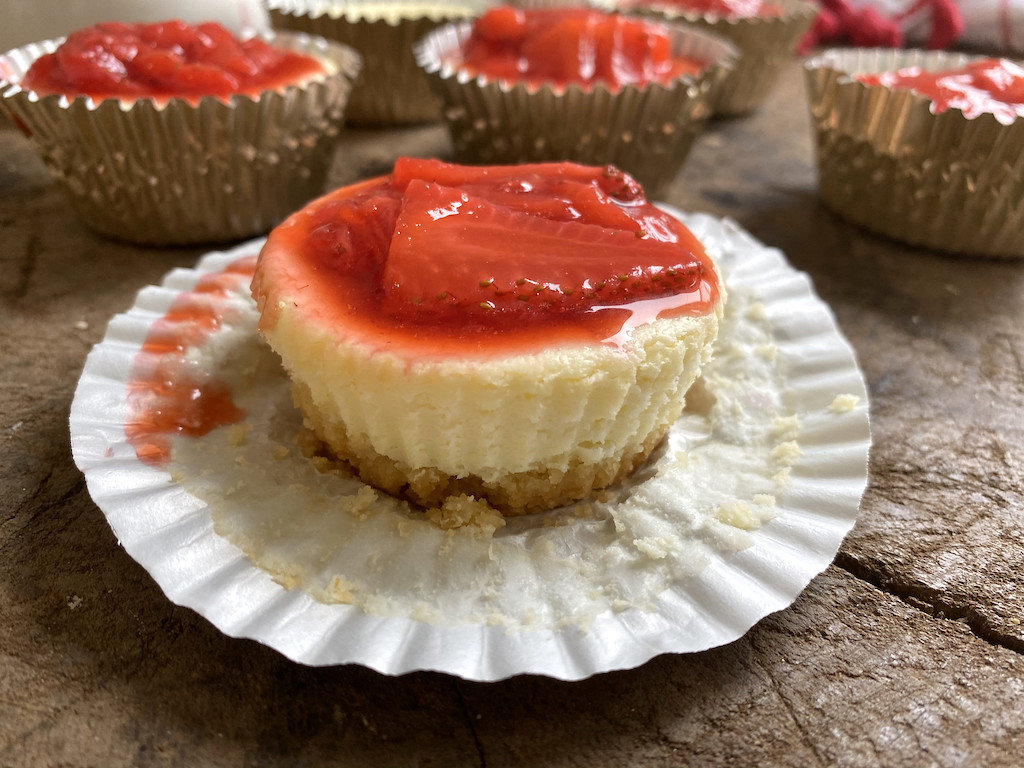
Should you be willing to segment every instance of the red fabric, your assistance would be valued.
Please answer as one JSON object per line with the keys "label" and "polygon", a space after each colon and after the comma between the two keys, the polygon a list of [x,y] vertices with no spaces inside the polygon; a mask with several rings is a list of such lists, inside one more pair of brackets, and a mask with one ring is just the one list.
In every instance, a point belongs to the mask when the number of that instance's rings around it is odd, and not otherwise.
{"label": "red fabric", "polygon": [[820,8],[818,16],[798,48],[803,54],[820,45],[848,45],[860,47],[902,47],[905,42],[901,23],[922,10],[930,11],[930,29],[927,46],[932,49],[943,49],[955,42],[964,32],[964,20],[955,0],[918,0],[901,13],[893,16],[887,16],[875,6],[867,4],[855,8],[849,0],[819,0]]}

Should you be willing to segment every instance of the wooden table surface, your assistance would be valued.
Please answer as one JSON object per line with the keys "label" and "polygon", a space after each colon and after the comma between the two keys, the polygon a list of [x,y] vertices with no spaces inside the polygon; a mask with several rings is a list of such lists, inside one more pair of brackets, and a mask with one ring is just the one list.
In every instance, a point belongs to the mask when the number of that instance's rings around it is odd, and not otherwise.
{"label": "wooden table surface", "polygon": [[[168,601],[148,574],[121,549],[71,459],[67,421],[73,390],[87,354],[112,315],[128,308],[140,286],[158,282],[172,267],[191,266],[205,249],[147,249],[104,240],[82,225],[19,133],[0,130],[0,617],[0,766],[481,766],[1017,766],[1024,756],[1024,264],[954,258],[904,247],[860,231],[822,208],[818,201],[801,72],[794,63],[766,107],[750,118],[712,124],[665,198],[680,207],[732,217],[762,241],[782,248],[796,268],[807,271],[856,350],[870,390],[873,439],[869,482],[858,523],[832,564],[790,608],[767,618],[731,645],[695,655],[663,655],[641,667],[568,683],[528,675],[485,685],[430,672],[391,678],[354,666],[312,670],[254,642],[227,638],[197,614]],[[338,182],[384,171],[398,153],[447,156],[445,131],[435,127],[346,135],[334,174]]]}

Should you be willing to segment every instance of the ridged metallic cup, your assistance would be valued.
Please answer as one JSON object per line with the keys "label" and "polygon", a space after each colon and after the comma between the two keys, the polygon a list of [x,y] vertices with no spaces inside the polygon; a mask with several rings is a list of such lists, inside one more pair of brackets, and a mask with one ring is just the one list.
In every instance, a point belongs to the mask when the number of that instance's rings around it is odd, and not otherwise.
{"label": "ridged metallic cup", "polygon": [[433,2],[374,0],[266,0],[266,6],[272,26],[276,29],[297,31],[321,36],[341,42],[357,51],[364,61],[362,75],[354,87],[346,113],[347,124],[355,126],[383,126],[436,122],[441,119],[439,103],[412,55],[413,44],[431,30],[441,25],[467,19],[479,12],[483,0],[440,0]]}
{"label": "ridged metallic cup", "polygon": [[932,114],[930,100],[909,91],[866,85],[849,77],[854,74],[891,71],[915,65],[930,70],[960,67],[974,57],[943,52],[833,49],[806,61],[805,69],[812,120],[816,135],[819,190],[823,202],[838,214],[869,229],[913,245],[955,253],[997,257],[1024,257],[1024,117],[1004,126],[988,113],[968,120],[959,109]]}
{"label": "ridged metallic cup", "polygon": [[452,63],[451,55],[460,49],[472,30],[470,23],[446,25],[432,32],[414,46],[416,58],[443,102],[443,115],[451,133],[456,158],[463,163],[506,164],[567,160],[592,165],[613,164],[633,175],[651,195],[658,195],[679,172],[692,145],[710,115],[713,93],[731,67],[737,52],[728,42],[690,28],[668,24],[674,55],[709,62],[699,74],[683,76],[666,85],[628,86],[613,90],[600,83],[586,88],[577,85],[529,87],[525,84],[470,76]]}
{"label": "ridged metallic cup", "polygon": [[642,7],[625,0],[617,6],[622,10],[636,12],[649,17],[689,23],[732,42],[740,52],[737,63],[718,92],[713,107],[715,115],[734,116],[748,113],[756,109],[767,99],[779,76],[782,67],[793,58],[796,47],[813,22],[818,12],[818,7],[807,0],[771,0],[782,12],[776,16],[756,16],[741,18],[731,18],[691,11],[668,3],[662,5],[645,3]]}
{"label": "ridged metallic cup", "polygon": [[263,92],[256,96],[204,97],[195,103],[175,98],[161,104],[147,98],[130,101],[52,95],[41,96],[18,85],[35,59],[58,48],[58,39],[18,48],[0,57],[0,106],[28,136],[86,224],[106,236],[140,243],[166,245],[232,240],[264,233],[322,191],[352,81],[359,71],[359,56],[349,48],[307,35],[263,35],[272,44],[314,56],[324,64],[328,74],[302,84]]}

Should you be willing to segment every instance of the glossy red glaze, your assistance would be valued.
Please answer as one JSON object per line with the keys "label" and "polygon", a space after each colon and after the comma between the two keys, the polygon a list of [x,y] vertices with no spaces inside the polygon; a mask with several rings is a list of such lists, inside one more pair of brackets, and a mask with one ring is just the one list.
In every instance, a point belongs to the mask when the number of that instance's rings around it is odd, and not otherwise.
{"label": "glossy red glaze", "polygon": [[224,319],[218,299],[246,284],[251,278],[256,260],[255,256],[237,260],[224,271],[202,276],[192,291],[179,295],[165,315],[153,324],[141,349],[133,361],[127,384],[126,438],[140,460],[153,466],[164,466],[170,458],[172,438],[176,435],[195,437],[203,435],[218,427],[238,422],[246,415],[235,406],[225,385],[212,379],[188,361],[187,354],[220,328]]}
{"label": "glossy red glaze", "polygon": [[524,10],[501,6],[487,11],[475,22],[470,36],[452,63],[473,75],[536,84],[546,82],[561,86],[571,83],[589,86],[599,82],[613,89],[628,85],[643,86],[655,82],[666,83],[683,75],[699,72],[706,64],[673,55],[668,30],[654,23],[584,8],[545,8]]}
{"label": "glossy red glaze", "polygon": [[1008,124],[1024,115],[1024,68],[1006,59],[984,59],[971,62],[962,67],[935,71],[925,71],[918,67],[910,67],[893,72],[855,75],[856,79],[868,85],[882,85],[895,89],[912,91],[931,100],[933,112],[937,114],[952,109],[960,109],[967,118],[975,118],[984,113],[992,113],[1000,123]]}
{"label": "glossy red glaze", "polygon": [[717,276],[701,245],[684,225],[647,202],[637,182],[618,170],[565,163],[477,168],[423,160],[399,159],[392,175],[341,189],[315,202],[273,231],[260,259],[253,294],[264,304],[263,324],[275,323],[277,290],[324,324],[388,349],[416,356],[497,354],[560,343],[618,343],[623,328],[673,315],[709,313],[718,295]]}
{"label": "glossy red glaze", "polygon": [[194,101],[203,96],[227,97],[233,94],[254,95],[265,90],[283,87],[324,71],[322,66],[315,58],[273,47],[260,39],[239,40],[217,23],[212,22],[191,26],[178,20],[146,24],[103,23],[74,32],[55,51],[36,60],[23,79],[22,86],[42,94],[86,95],[95,98],[184,98]]}

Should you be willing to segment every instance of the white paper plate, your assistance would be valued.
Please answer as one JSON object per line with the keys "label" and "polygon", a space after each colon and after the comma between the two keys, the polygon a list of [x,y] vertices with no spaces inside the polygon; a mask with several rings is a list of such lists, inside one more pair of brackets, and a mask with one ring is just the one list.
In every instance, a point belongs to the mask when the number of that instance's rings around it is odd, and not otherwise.
{"label": "white paper plate", "polygon": [[229,636],[253,638],[310,666],[357,663],[390,675],[430,669],[484,682],[529,672],[569,680],[640,665],[660,653],[696,652],[736,640],[767,614],[783,609],[829,564],[855,520],[866,481],[869,438],[867,391],[852,351],[806,276],[729,221],[675,211],[715,255],[726,278],[730,298],[716,356],[692,401],[657,460],[609,500],[513,522],[490,537],[440,530],[397,501],[376,497],[373,515],[337,511],[337,499],[352,497],[362,486],[356,481],[318,472],[288,443],[290,418],[299,423],[286,397],[287,383],[254,333],[255,313],[243,279],[226,303],[224,328],[191,355],[195,364],[223,377],[250,415],[243,428],[225,427],[202,438],[177,440],[171,465],[162,470],[140,462],[126,436],[127,388],[132,366],[152,325],[200,278],[260,249],[261,240],[205,256],[194,270],[174,270],[159,287],[143,288],[131,310],[112,319],[105,338],[88,357],[71,409],[72,452],[93,497],[128,553],[149,571],[172,601],[193,608]]}

